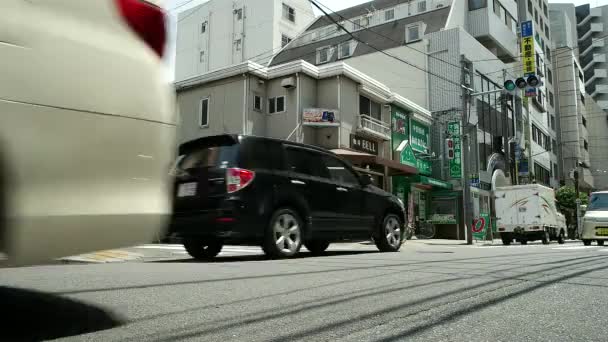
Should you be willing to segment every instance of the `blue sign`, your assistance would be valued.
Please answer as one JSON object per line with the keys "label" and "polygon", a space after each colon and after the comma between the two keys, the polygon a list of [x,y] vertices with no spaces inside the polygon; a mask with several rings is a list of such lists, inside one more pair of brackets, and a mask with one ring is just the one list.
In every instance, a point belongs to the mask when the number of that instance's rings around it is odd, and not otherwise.
{"label": "blue sign", "polygon": [[521,37],[532,37],[533,35],[533,24],[531,20],[530,21],[526,21],[521,23]]}

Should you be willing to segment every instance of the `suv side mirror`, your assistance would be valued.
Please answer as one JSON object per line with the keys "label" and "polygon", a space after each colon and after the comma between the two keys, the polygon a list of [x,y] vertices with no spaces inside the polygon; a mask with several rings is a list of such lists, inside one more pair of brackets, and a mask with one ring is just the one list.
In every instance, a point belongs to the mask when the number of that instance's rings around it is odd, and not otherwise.
{"label": "suv side mirror", "polygon": [[360,176],[360,178],[362,186],[367,186],[373,184],[373,181],[371,176],[366,174],[364,174]]}

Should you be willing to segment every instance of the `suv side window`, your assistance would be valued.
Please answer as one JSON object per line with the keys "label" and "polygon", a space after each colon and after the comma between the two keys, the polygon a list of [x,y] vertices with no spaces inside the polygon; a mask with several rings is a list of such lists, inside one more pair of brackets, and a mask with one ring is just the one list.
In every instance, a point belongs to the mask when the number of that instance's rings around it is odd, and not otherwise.
{"label": "suv side window", "polygon": [[240,166],[248,169],[283,170],[283,155],[282,144],[272,141],[248,139],[242,143],[240,154]]}
{"label": "suv side window", "polygon": [[323,163],[322,155],[318,153],[304,149],[292,147],[287,147],[286,150],[287,162],[289,169],[289,171],[309,176],[318,177],[329,178],[329,175]]}
{"label": "suv side window", "polygon": [[358,178],[343,162],[336,158],[329,156],[324,155],[323,158],[324,163],[329,172],[330,176],[333,181],[345,184],[352,185],[360,185]]}

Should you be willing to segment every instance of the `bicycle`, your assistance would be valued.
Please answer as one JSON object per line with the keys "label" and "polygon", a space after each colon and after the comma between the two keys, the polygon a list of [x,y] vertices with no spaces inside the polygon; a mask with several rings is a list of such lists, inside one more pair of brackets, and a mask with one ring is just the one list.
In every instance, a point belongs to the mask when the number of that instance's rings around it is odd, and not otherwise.
{"label": "bicycle", "polygon": [[415,236],[419,239],[432,239],[435,235],[435,229],[434,224],[426,222],[420,222],[418,226],[418,228],[415,232]]}

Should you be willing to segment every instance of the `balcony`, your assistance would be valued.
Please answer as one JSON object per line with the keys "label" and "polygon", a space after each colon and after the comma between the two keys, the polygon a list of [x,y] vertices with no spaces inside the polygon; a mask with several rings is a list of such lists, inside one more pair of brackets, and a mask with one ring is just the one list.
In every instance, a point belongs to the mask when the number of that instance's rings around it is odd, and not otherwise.
{"label": "balcony", "polygon": [[580,50],[582,51],[580,55],[583,56],[587,55],[589,52],[596,48],[601,48],[605,46],[605,40],[603,39],[595,39],[590,38],[589,40],[581,43],[580,46]]}
{"label": "balcony", "polygon": [[605,63],[606,61],[606,54],[593,54],[591,58],[588,60],[583,69],[585,72],[591,68],[594,64],[599,63]]}
{"label": "balcony", "polygon": [[361,133],[367,134],[367,135],[387,141],[391,139],[391,130],[389,124],[371,117],[372,116],[362,114],[358,116],[358,125],[357,130]]}
{"label": "balcony", "polygon": [[500,20],[488,7],[472,11],[469,11],[468,17],[469,21],[469,33],[490,50],[497,49],[497,55],[503,62],[508,63],[515,61],[518,54],[517,36],[513,31],[504,24],[504,20]]}
{"label": "balcony", "polygon": [[592,97],[595,97],[596,95],[603,94],[608,94],[608,85],[602,85],[596,84],[598,85],[593,85],[593,88],[591,93],[590,93]]}
{"label": "balcony", "polygon": [[601,17],[602,15],[602,9],[600,8],[591,8],[588,15],[581,21],[577,24],[577,27],[581,27],[588,23],[590,19],[597,17]]}
{"label": "balcony", "polygon": [[592,74],[591,78],[587,77],[587,71],[585,74],[585,81],[586,79],[585,85],[588,86],[592,83],[596,81],[596,79],[602,78],[606,78],[608,77],[608,73],[606,69],[590,69],[591,72],[592,70]]}
{"label": "balcony", "polygon": [[591,36],[594,33],[599,33],[603,32],[603,24],[601,23],[593,23],[585,25],[584,26],[582,30],[584,31],[579,32],[579,40],[584,40]]}

